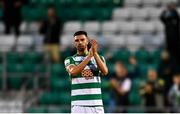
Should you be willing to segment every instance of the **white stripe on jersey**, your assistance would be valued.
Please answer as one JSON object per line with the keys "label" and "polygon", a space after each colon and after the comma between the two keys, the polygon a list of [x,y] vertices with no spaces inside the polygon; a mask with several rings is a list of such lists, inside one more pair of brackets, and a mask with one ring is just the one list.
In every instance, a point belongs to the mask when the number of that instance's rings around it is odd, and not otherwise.
{"label": "white stripe on jersey", "polygon": [[96,94],[101,94],[101,89],[99,88],[93,88],[89,89],[82,89],[72,90],[71,92],[71,96],[82,95]]}
{"label": "white stripe on jersey", "polygon": [[72,101],[71,104],[72,105],[87,106],[92,106],[99,105],[103,105],[103,104],[102,100],[79,100],[77,101]]}
{"label": "white stripe on jersey", "polygon": [[101,81],[100,77],[95,77],[92,79],[86,79],[83,77],[81,78],[72,78],[72,81],[71,79],[72,84],[77,84],[90,83],[100,83]]}

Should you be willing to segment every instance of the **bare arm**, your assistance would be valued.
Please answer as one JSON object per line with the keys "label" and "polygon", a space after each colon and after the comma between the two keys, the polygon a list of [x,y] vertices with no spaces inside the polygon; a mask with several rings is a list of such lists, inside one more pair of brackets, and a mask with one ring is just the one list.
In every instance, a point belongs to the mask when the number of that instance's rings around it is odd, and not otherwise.
{"label": "bare arm", "polygon": [[104,63],[97,52],[96,54],[95,52],[94,57],[97,63],[97,65],[101,72],[105,75],[109,74],[108,73],[108,69],[105,63]]}
{"label": "bare arm", "polygon": [[85,67],[91,59],[91,58],[93,55],[92,51],[90,51],[90,53],[86,58],[85,60],[81,62],[78,66],[72,65],[71,65],[66,68],[68,72],[69,73],[73,76],[77,76],[80,72],[81,74],[81,72]]}
{"label": "bare arm", "polygon": [[97,41],[93,39],[91,42],[94,54],[94,57],[98,67],[103,74],[103,75],[107,75],[108,73],[108,69],[106,65],[102,60],[99,55],[97,51],[97,45],[98,47]]}

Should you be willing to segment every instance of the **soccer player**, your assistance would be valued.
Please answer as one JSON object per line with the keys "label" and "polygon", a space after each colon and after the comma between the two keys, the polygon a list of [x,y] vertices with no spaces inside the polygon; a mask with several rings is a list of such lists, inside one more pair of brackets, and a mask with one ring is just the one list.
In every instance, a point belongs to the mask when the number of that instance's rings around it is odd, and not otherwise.
{"label": "soccer player", "polygon": [[[104,113],[101,91],[101,80],[100,75],[107,75],[108,73],[108,69],[106,65],[104,57],[99,55],[97,51],[98,47],[97,41],[93,39],[92,40],[88,39],[87,33],[84,31],[79,31],[74,34],[74,44],[77,49],[77,54],[74,55],[66,58],[64,63],[67,71],[71,77],[71,113]],[[90,44],[91,46],[88,45]]]}

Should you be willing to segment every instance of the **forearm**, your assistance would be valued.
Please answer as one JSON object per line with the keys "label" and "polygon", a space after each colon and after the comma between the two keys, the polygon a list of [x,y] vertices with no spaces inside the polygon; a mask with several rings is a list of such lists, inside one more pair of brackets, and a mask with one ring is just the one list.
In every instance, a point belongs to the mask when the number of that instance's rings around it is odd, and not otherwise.
{"label": "forearm", "polygon": [[70,70],[70,74],[73,76],[77,76],[80,72],[81,74],[81,72],[85,67],[91,59],[90,55],[89,57],[88,55],[87,58],[83,61],[77,66],[76,66],[72,69]]}
{"label": "forearm", "polygon": [[106,65],[101,59],[98,53],[95,53],[94,56],[95,59],[98,67],[103,74],[106,75],[108,74],[108,69]]}

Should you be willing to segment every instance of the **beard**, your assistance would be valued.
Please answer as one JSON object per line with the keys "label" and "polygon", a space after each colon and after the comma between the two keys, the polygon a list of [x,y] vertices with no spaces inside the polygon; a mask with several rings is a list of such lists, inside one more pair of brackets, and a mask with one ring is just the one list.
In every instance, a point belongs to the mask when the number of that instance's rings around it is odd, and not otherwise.
{"label": "beard", "polygon": [[83,52],[85,50],[85,46],[79,45],[77,48],[78,51]]}

